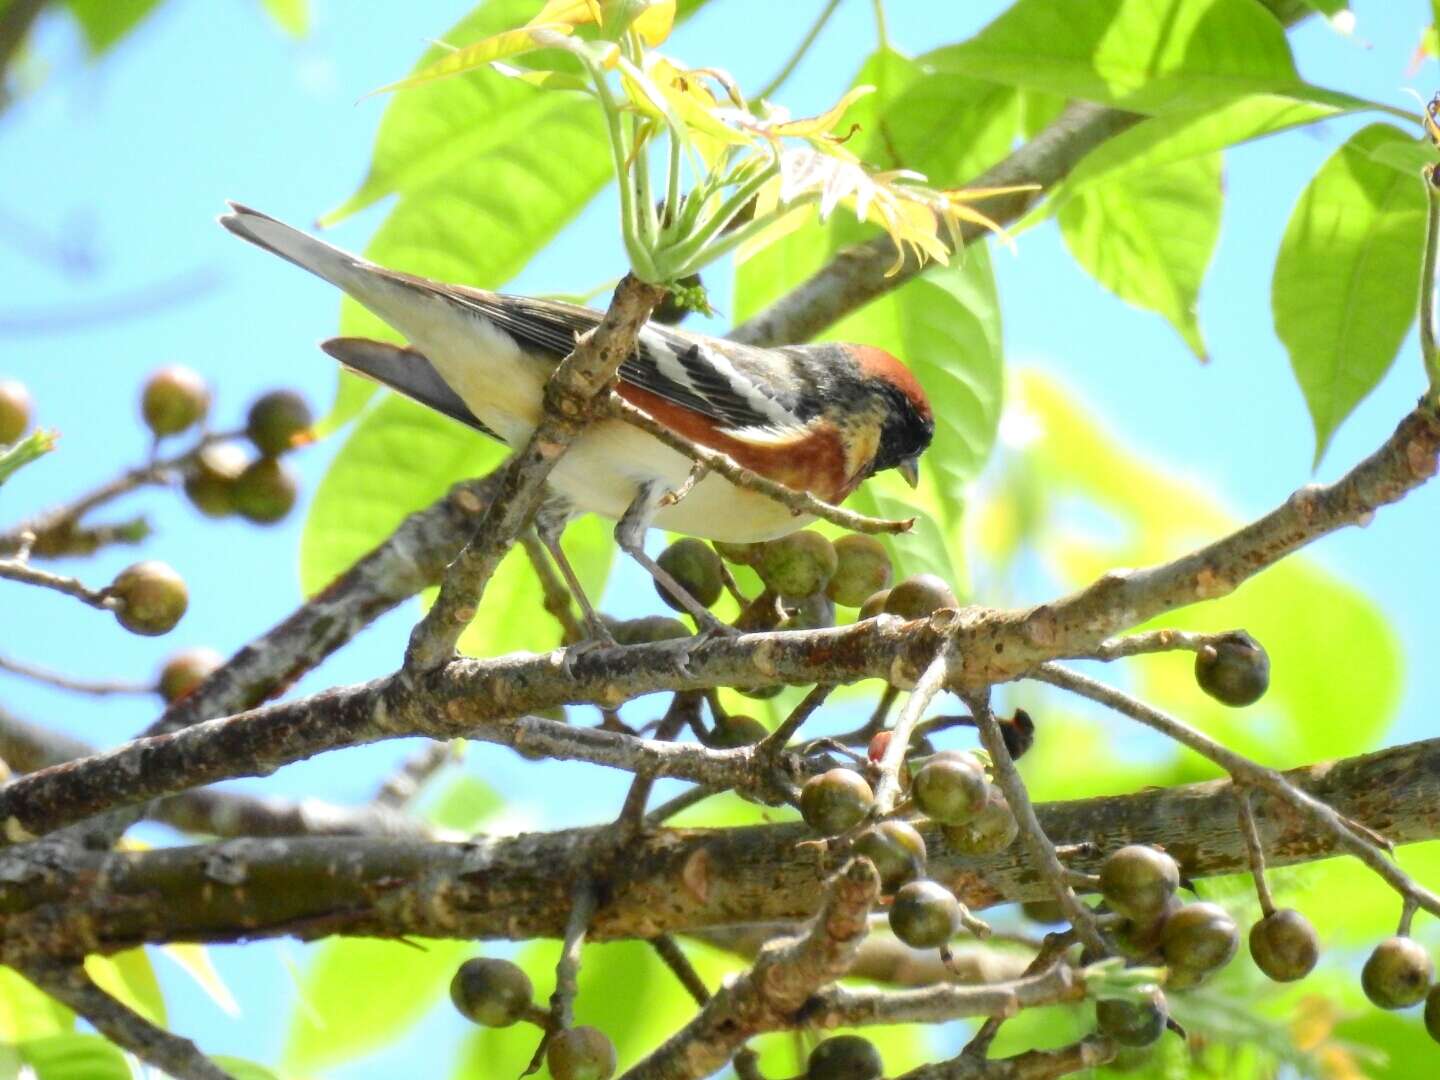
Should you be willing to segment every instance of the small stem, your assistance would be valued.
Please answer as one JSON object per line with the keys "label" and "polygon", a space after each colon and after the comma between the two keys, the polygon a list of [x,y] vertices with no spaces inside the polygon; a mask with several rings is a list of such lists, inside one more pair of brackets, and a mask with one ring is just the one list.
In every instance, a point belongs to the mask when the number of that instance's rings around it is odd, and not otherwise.
{"label": "small stem", "polygon": [[1440,188],[1437,183],[1434,166],[1427,166],[1421,173],[1427,196],[1427,217],[1419,309],[1419,330],[1421,347],[1432,400],[1440,400],[1440,349],[1437,345],[1435,334],[1435,302],[1437,259],[1437,251],[1440,247]]}
{"label": "small stem", "polygon": [[1078,898],[1066,879],[1066,870],[1057,857],[1054,847],[1040,825],[1026,788],[1016,769],[1003,737],[1003,733],[991,710],[987,695],[967,696],[967,702],[977,723],[983,745],[991,756],[996,782],[1003,792],[1018,823],[1035,870],[1050,887],[1063,912],[1085,945],[1100,957],[1111,953],[1094,921],[1094,914]]}
{"label": "small stem", "polygon": [[555,968],[555,988],[550,1000],[548,1023],[544,1025],[544,1033],[528,1067],[522,1075],[530,1075],[539,1070],[551,1038],[555,1033],[572,1026],[574,1001],[579,992],[578,979],[584,942],[597,905],[597,894],[594,882],[587,879],[575,885],[571,894],[571,907],[565,930],[561,954]]}
{"label": "small stem", "polygon": [[1396,932],[1397,936],[1410,936],[1414,916],[1419,907],[1413,899],[1407,898],[1403,901],[1402,910]]}
{"label": "small stem", "polygon": [[[738,187],[735,191],[697,232],[665,253],[666,262],[675,269],[675,277],[681,277],[720,256],[715,253],[741,233],[747,235],[758,222],[752,221],[745,229],[737,230],[723,241],[706,251],[711,240],[732,221],[779,171],[779,165],[772,162]],[[767,227],[781,215],[804,200],[797,201],[759,220],[758,224]],[[699,258],[703,253],[705,257],[702,262]]]}
{"label": "small stem", "polygon": [[883,51],[891,49],[887,17],[884,6],[884,0],[873,0],[873,6],[876,24],[877,44],[877,49]]}
{"label": "small stem", "polygon": [[756,752],[759,757],[776,757],[781,753],[792,738],[835,688],[833,684],[817,684],[773,732],[758,744]]}
{"label": "small stem", "polygon": [[913,730],[934,697],[942,690],[949,671],[951,653],[948,642],[932,660],[920,678],[896,721],[892,736],[879,765],[880,777],[876,785],[873,816],[883,816],[891,811],[900,792],[899,773],[906,755]]}
{"label": "small stem", "polygon": [[[1074,928],[1068,930],[1047,934],[1039,950],[1024,970],[1022,978],[1037,975],[1062,961],[1066,951],[1078,940]],[[993,1015],[985,1021],[960,1053],[962,1057],[983,1061],[988,1055],[989,1049],[1006,1017]]]}
{"label": "small stem", "polygon": [[709,1001],[710,994],[702,979],[672,936],[665,935],[650,939],[651,947],[674,974],[698,1005],[703,1006]]}
{"label": "small stem", "polygon": [[570,591],[557,574],[542,543],[531,529],[521,536],[521,543],[532,566],[542,589],[545,610],[560,623],[563,642],[568,645],[584,640],[587,633],[573,614]]}
{"label": "small stem", "polygon": [[1218,633],[1195,633],[1166,629],[1114,637],[1101,642],[1095,649],[1092,655],[1095,660],[1109,661],[1141,655],[1169,651],[1185,650],[1197,652],[1231,635],[1234,631]]}
{"label": "small stem", "polygon": [[75,598],[97,609],[113,610],[119,602],[109,595],[107,590],[92,590],[77,579],[54,574],[34,568],[18,560],[0,560],[0,578],[50,589]]}
{"label": "small stem", "polygon": [[1235,784],[1241,833],[1263,916],[1268,917],[1274,913],[1275,907],[1272,894],[1266,878],[1266,866],[1263,848],[1253,810],[1250,789],[1237,780]]}
{"label": "small stem", "polygon": [[[807,53],[839,5],[839,0],[828,0],[818,17],[810,27],[796,49],[787,60],[778,73],[757,93],[753,97],[753,101],[768,99],[786,82]],[[883,16],[881,20],[883,27]]]}
{"label": "small stem", "polygon": [[72,692],[96,696],[119,695],[143,695],[157,693],[157,686],[153,683],[143,683],[105,680],[97,681],[79,679],[41,667],[0,656],[0,670],[25,678]]}
{"label": "small stem", "polygon": [[660,805],[646,815],[645,823],[648,827],[662,824],[671,818],[704,800],[716,795],[723,794],[726,789],[696,786]]}

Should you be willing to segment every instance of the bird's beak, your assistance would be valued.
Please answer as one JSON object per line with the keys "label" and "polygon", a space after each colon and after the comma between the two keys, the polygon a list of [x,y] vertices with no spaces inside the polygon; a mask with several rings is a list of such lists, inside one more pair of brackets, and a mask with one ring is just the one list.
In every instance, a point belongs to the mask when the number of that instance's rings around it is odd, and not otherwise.
{"label": "bird's beak", "polygon": [[910,457],[902,460],[896,467],[898,471],[912,489],[917,487],[920,479],[918,457]]}

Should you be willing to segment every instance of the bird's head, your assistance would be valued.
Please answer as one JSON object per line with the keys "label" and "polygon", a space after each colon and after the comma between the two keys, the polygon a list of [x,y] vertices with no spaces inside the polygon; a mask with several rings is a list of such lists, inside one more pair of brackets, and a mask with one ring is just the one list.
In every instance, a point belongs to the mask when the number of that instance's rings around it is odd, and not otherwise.
{"label": "bird's head", "polygon": [[931,443],[934,431],[933,412],[923,389],[913,374],[897,359],[885,350],[867,346],[851,345],[848,350],[859,369],[863,385],[874,395],[879,431],[878,443],[866,476],[894,467],[913,488],[919,483],[918,459]]}

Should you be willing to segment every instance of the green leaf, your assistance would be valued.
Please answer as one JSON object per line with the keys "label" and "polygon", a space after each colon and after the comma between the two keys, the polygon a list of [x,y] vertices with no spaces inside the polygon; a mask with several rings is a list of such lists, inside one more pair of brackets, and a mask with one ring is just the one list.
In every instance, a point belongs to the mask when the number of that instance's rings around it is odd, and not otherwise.
{"label": "green leaf", "polygon": [[[1272,662],[1272,685],[1262,701],[1247,709],[1230,709],[1211,700],[1195,685],[1192,656],[1163,653],[1126,661],[1135,694],[1192,722],[1237,751],[1283,768],[1372,750],[1392,718],[1400,696],[1401,658],[1396,633],[1377,606],[1362,592],[1302,556],[1293,556],[1265,571],[1228,596],[1166,614],[1155,624],[1198,632],[1246,628],[1267,648]],[[1064,517],[1057,508],[1033,535],[1037,557],[1064,587],[1090,582],[1116,566],[1141,567],[1161,563],[1236,529],[1243,522],[1206,491],[1115,440],[1095,418],[1074,388],[1028,371],[1014,389],[1016,414],[1035,435],[1023,452],[1051,508],[1085,507]],[[1064,769],[1064,761],[1090,760],[1070,737],[1039,737],[1023,763],[1041,798],[1052,798],[1052,778],[1088,771]],[[1188,775],[1154,776],[1146,783],[1176,782],[1215,774],[1189,757]],[[986,518],[1008,515],[1009,490],[996,489],[986,504]],[[1125,720],[1109,717],[1099,731],[1128,731]]]}
{"label": "green leaf", "polygon": [[360,938],[333,939],[315,947],[300,990],[311,1009],[298,1009],[294,1014],[282,1059],[283,1072],[308,1073],[344,1062],[395,1041],[421,1019],[443,993],[469,946],[464,941],[412,940],[402,942]]}
{"label": "green leaf", "polygon": [[456,480],[489,472],[503,459],[504,449],[468,428],[401,397],[389,395],[358,424],[336,456],[317,489],[306,522],[300,548],[301,583],[306,595],[313,595],[393,531],[408,514],[438,500]]}
{"label": "green leaf", "polygon": [[166,1026],[166,1005],[148,953],[142,947],[107,956],[92,954],[85,959],[85,971],[98,987],[158,1026]]}
{"label": "green leaf", "polygon": [[15,472],[52,451],[56,446],[57,432],[41,429],[37,429],[25,438],[6,449],[0,449],[0,485],[10,478]]}
{"label": "green leaf", "polygon": [[17,1048],[21,1063],[31,1068],[37,1080],[131,1080],[132,1072],[121,1051],[101,1036],[75,1033],[22,1042]]}
{"label": "green leaf", "polygon": [[1319,104],[1276,95],[1257,95],[1214,107],[1147,119],[1109,139],[1085,156],[1062,184],[1012,232],[1026,227],[1058,210],[1093,183],[1141,174],[1294,128],[1316,123],[1354,110],[1341,104]]}
{"label": "green leaf", "polygon": [[68,8],[79,25],[92,58],[96,58],[110,49],[128,34],[158,6],[160,0],[67,0]]}
{"label": "green leaf", "polygon": [[1277,333],[1288,350],[1291,364],[1310,411],[1316,434],[1315,462],[1317,466],[1335,430],[1386,373],[1416,316],[1426,199],[1420,180],[1375,160],[1374,153],[1386,143],[1412,143],[1410,136],[1390,126],[1376,124],[1357,132],[1323,165],[1302,194],[1290,218],[1276,262],[1272,287],[1272,303]]}
{"label": "green leaf", "polygon": [[925,58],[937,68],[1026,88],[1086,99],[1141,112],[1156,112],[1206,105],[1299,82],[1282,26],[1262,5],[1248,0],[1100,0],[1079,4],[1057,4],[1049,0],[1020,0],[969,41],[937,50]]}
{"label": "green leaf", "polygon": [[1214,153],[1123,176],[1091,187],[1065,203],[1058,216],[1062,238],[1074,258],[1105,287],[1127,302],[1162,315],[1175,327],[1196,357],[1207,359],[1196,313],[1200,286],[1219,237],[1222,202],[1220,154]]}
{"label": "green leaf", "polygon": [[0,1043],[18,1043],[73,1031],[75,1023],[74,1014],[65,1006],[40,990],[10,967],[0,967]]}
{"label": "green leaf", "polygon": [[262,0],[266,12],[282,30],[294,37],[303,37],[309,32],[311,17],[309,0]]}
{"label": "green leaf", "polygon": [[209,952],[204,946],[192,943],[177,942],[161,947],[161,953],[178,965],[191,977],[214,1003],[229,1016],[239,1018],[241,1010],[237,1002],[211,961]]}

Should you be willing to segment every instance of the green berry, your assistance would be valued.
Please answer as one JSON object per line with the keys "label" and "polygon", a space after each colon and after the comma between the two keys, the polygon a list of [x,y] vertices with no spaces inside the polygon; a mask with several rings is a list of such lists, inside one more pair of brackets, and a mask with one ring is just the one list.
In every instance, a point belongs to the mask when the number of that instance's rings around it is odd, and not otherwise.
{"label": "green berry", "polygon": [[189,501],[206,516],[220,518],[235,512],[234,493],[236,482],[250,463],[247,452],[237,443],[219,443],[206,446],[196,454],[185,474],[184,489]]}
{"label": "green berry", "polygon": [[646,644],[688,637],[692,634],[682,621],[668,616],[652,615],[628,620],[616,620],[602,615],[602,620],[618,644],[623,645]]}
{"label": "green berry", "polygon": [[979,762],[968,754],[954,754],[933,757],[915,774],[912,784],[912,795],[920,809],[929,817],[944,825],[961,825],[973,819],[986,805],[990,785]]}
{"label": "green berry", "polygon": [[817,593],[800,601],[791,613],[780,625],[777,629],[784,630],[808,630],[829,628],[835,625],[835,605],[824,593]]}
{"label": "green berry", "polygon": [[871,595],[862,604],[857,615],[857,620],[869,619],[884,613],[890,590],[884,589]]}
{"label": "green berry", "polygon": [[1392,1010],[1409,1007],[1426,998],[1434,976],[1433,964],[1429,955],[1421,945],[1409,937],[1395,936],[1381,942],[1373,951],[1362,969],[1361,983],[1365,994],[1373,1004],[1383,1009]]}
{"label": "green berry", "polygon": [[1112,910],[1138,923],[1148,923],[1162,913],[1169,898],[1174,896],[1179,884],[1179,869],[1173,858],[1153,847],[1142,845],[1128,845],[1111,853],[1102,864],[1100,875],[1100,892]]}
{"label": "green berry", "polygon": [[1435,987],[1430,990],[1426,998],[1424,1012],[1424,1024],[1427,1032],[1433,1041],[1440,1043],[1440,987]]}
{"label": "green berry", "polygon": [[263,456],[277,456],[296,447],[299,437],[312,426],[313,416],[305,399],[294,391],[282,389],[268,392],[253,402],[247,417],[246,434]]}
{"label": "green berry", "polygon": [[941,609],[958,607],[958,601],[949,586],[944,580],[933,574],[922,574],[905,579],[891,588],[885,602],[885,612],[907,619],[925,618]]}
{"label": "green berry", "polygon": [[495,958],[477,957],[465,961],[456,972],[450,985],[450,995],[456,1009],[469,1020],[481,1026],[495,1028],[508,1027],[522,1018],[533,1003],[534,994],[532,982],[522,969],[510,961]]}
{"label": "green berry", "polygon": [[714,541],[714,546],[717,551],[726,561],[736,565],[752,566],[759,560],[764,547],[764,543],[736,543],[720,541]]}
{"label": "green berry", "polygon": [[1029,920],[1045,925],[1056,925],[1068,922],[1058,902],[1052,900],[1024,901],[1021,906],[1022,914]]}
{"label": "green berry", "polygon": [[1305,917],[1293,909],[1279,909],[1254,924],[1249,933],[1249,949],[1258,968],[1269,978],[1278,982],[1291,982],[1305,977],[1317,964],[1319,952],[1318,937],[1313,927]]}
{"label": "green berry", "polygon": [[834,768],[808,780],[801,789],[800,804],[802,816],[810,827],[825,835],[839,834],[859,823],[869,811],[873,803],[873,793],[868,783],[855,771],[843,768]]}
{"label": "green berry", "polygon": [[212,648],[198,647],[181,650],[171,655],[163,665],[158,680],[158,690],[167,704],[173,703],[189,694],[223,664],[223,657]]}
{"label": "green berry", "polygon": [[29,428],[32,411],[32,399],[26,387],[19,380],[0,380],[0,447],[17,442]]}
{"label": "green berry", "polygon": [[[720,558],[709,544],[697,539],[684,538],[668,546],[657,559],[658,565],[667,572],[698,602],[706,608],[713,606],[719,599],[723,591],[723,570]],[[667,605],[678,611],[687,610],[684,604],[667,589],[656,582],[656,591]]]}
{"label": "green berry", "polygon": [[1183,906],[1166,917],[1161,932],[1161,949],[1167,965],[1202,976],[1218,970],[1232,959],[1239,947],[1239,931],[1234,919],[1221,907],[1212,903],[1200,902]]}
{"label": "green berry", "polygon": [[803,530],[767,543],[756,566],[760,578],[769,589],[784,597],[797,600],[811,596],[825,588],[837,568],[836,550],[827,538],[814,531]]}
{"label": "green berry", "polygon": [[186,367],[175,365],[157,370],[147,380],[142,391],[141,410],[144,421],[156,436],[168,436],[184,431],[204,418],[210,405],[210,391],[201,377],[194,371]]}
{"label": "green berry", "polygon": [[1212,645],[1202,648],[1196,655],[1194,671],[1198,685],[1213,698],[1232,707],[1248,706],[1263,696],[1269,686],[1270,668],[1268,654],[1256,640],[1243,630],[1226,635]]}
{"label": "green berry", "polygon": [[882,1060],[877,1049],[868,1039],[853,1035],[842,1035],[823,1039],[809,1055],[804,1080],[881,1080],[884,1073]]}
{"label": "green berry", "polygon": [[1096,1013],[1099,1030],[1121,1045],[1131,1047],[1143,1047],[1152,1045],[1160,1039],[1166,1029],[1167,1013],[1163,996],[1157,992],[1154,1000],[1139,1004],[1117,999],[1103,1000],[1097,1003]]}
{"label": "green berry", "polygon": [[875,865],[885,892],[891,892],[924,872],[927,855],[925,843],[919,832],[907,822],[897,819],[888,819],[865,831],[857,840],[854,847],[855,854],[869,859]]}
{"label": "green berry", "polygon": [[827,595],[838,604],[849,607],[860,607],[874,593],[889,586],[893,572],[889,556],[882,544],[872,536],[852,533],[833,542],[838,565],[826,588]]}
{"label": "green berry", "polygon": [[709,314],[710,310],[700,274],[693,273],[677,279],[651,313],[650,321],[665,325],[677,325],[694,310]]}
{"label": "green berry", "polygon": [[151,560],[131,565],[120,572],[109,587],[109,594],[119,601],[113,612],[121,625],[133,633],[148,636],[162,635],[174,628],[188,607],[188,589],[179,574],[165,563]]}
{"label": "green berry", "polygon": [[1141,960],[1153,958],[1160,950],[1164,925],[1169,916],[1180,909],[1184,904],[1177,898],[1171,897],[1157,915],[1147,920],[1127,919],[1112,929],[1112,937],[1120,954],[1128,959]]}
{"label": "green berry", "polygon": [[956,933],[960,925],[960,905],[952,893],[934,881],[922,879],[905,884],[897,890],[889,912],[889,926],[899,940],[915,948],[933,948],[946,944]]}
{"label": "green berry", "polygon": [[769,734],[769,729],[761,722],[755,718],[744,714],[727,714],[716,719],[711,734],[711,745],[716,748],[727,749],[758,743]]}
{"label": "green berry", "polygon": [[1019,826],[1002,792],[992,785],[989,789],[986,804],[976,816],[964,824],[944,827],[942,831],[948,846],[964,854],[975,855],[995,854],[1008,848],[1018,834]]}
{"label": "green berry", "polygon": [[603,1032],[591,1026],[580,1026],[560,1031],[553,1036],[548,1046],[546,1060],[553,1080],[607,1080],[614,1075],[617,1065],[617,1057],[614,1045]]}
{"label": "green berry", "polygon": [[273,524],[283,519],[294,506],[298,496],[298,482],[292,470],[276,458],[262,457],[249,465],[235,481],[232,491],[234,505],[240,515],[257,524]]}

